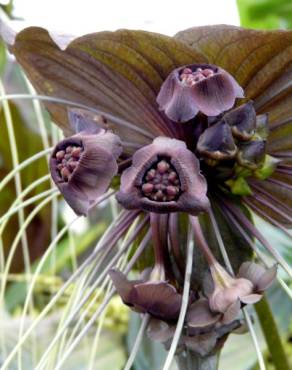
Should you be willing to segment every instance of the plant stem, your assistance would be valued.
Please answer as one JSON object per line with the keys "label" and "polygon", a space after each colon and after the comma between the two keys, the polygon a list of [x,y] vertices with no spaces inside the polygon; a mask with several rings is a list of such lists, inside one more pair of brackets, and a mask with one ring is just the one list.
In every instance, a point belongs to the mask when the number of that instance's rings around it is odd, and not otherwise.
{"label": "plant stem", "polygon": [[216,370],[218,369],[219,359],[219,353],[212,354],[205,357],[202,357],[190,351],[185,351],[176,357],[178,368],[180,370]]}
{"label": "plant stem", "polygon": [[255,307],[260,323],[268,348],[270,354],[273,362],[275,366],[276,370],[289,370],[289,365],[277,326],[267,298],[264,296],[261,301],[256,304]]}

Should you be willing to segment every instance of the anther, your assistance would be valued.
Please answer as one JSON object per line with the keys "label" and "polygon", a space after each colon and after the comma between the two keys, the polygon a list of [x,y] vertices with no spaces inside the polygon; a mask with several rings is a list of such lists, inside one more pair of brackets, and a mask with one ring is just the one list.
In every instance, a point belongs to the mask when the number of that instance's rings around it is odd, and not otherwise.
{"label": "anther", "polygon": [[59,171],[60,176],[64,182],[68,182],[73,172],[77,167],[83,148],[79,146],[71,145],[69,145],[63,150],[58,151],[55,155],[55,157],[57,161],[57,168]]}
{"label": "anther", "polygon": [[173,167],[169,162],[168,159],[161,159],[152,166],[146,173],[144,177],[144,182],[141,188],[142,194],[148,198],[155,201],[160,202],[168,202],[177,199],[181,192],[180,183],[178,175]]}

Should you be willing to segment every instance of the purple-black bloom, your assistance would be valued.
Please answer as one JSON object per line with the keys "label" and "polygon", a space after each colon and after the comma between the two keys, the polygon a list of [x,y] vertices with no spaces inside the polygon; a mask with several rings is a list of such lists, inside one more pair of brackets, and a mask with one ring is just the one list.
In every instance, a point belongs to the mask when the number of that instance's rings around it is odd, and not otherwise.
{"label": "purple-black bloom", "polygon": [[[251,210],[288,235],[292,222],[292,129],[292,109],[290,87],[285,78],[291,73],[292,59],[291,50],[292,32],[279,31],[261,32],[230,26],[209,26],[182,31],[173,38],[141,31],[102,32],[74,39],[62,52],[45,30],[37,28],[24,29],[10,47],[40,93],[86,105],[105,118],[106,122],[99,122],[95,131],[95,123],[75,114],[76,124],[68,124],[65,107],[47,106],[53,118],[68,136],[57,145],[52,155],[51,164],[53,178],[67,201],[78,214],[85,214],[111,183],[123,212],[102,246],[105,250],[119,253],[117,243],[122,237],[127,249],[134,243],[136,249],[128,264],[132,267],[141,261],[153,272],[146,278],[130,281],[123,272],[113,269],[110,274],[116,289],[126,304],[136,311],[150,314],[150,337],[160,340],[169,347],[177,325],[181,334],[176,347],[184,354],[191,353],[206,358],[220,350],[229,333],[242,326],[238,311],[245,305],[257,302],[275,278],[276,267],[266,269],[254,262],[254,239],[258,240],[272,257],[291,275],[291,269],[254,223],[251,214]],[[193,268],[186,271],[190,260]]]}
{"label": "purple-black bloom", "polygon": [[[50,169],[52,178],[68,203],[75,212],[79,215],[87,215],[90,208],[94,205],[97,200],[108,188],[114,175],[116,175],[118,170],[117,159],[122,151],[121,141],[117,136],[110,132],[96,128],[96,130],[81,131],[74,135],[65,139],[58,143],[53,152],[50,159]],[[80,130],[80,121],[78,124]]]}
{"label": "purple-black bloom", "polygon": [[174,69],[162,85],[159,93],[157,99],[160,109],[164,111],[168,118],[177,122],[185,122],[195,117],[199,111],[208,116],[216,116],[225,111],[233,107],[236,98],[244,98],[243,90],[233,77],[227,72],[218,66],[205,64],[192,64]]}
{"label": "purple-black bloom", "polygon": [[207,184],[199,169],[199,161],[192,152],[187,149],[184,142],[174,139],[163,137],[158,137],[149,145],[139,150],[134,154],[131,166],[123,172],[121,179],[121,185],[120,190],[117,195],[117,200],[127,209],[143,209],[148,211],[162,213],[183,211],[195,214],[208,210],[209,206],[209,201],[207,197]]}

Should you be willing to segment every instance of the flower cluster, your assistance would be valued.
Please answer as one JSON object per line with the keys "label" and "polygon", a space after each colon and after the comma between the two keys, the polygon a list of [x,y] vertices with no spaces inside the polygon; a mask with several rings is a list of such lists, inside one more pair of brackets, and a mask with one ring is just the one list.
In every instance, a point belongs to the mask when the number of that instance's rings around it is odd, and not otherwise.
{"label": "flower cluster", "polygon": [[[276,267],[266,268],[252,261],[253,237],[257,238],[289,274],[291,270],[252,222],[251,210],[286,232],[292,222],[291,99],[283,76],[291,66],[292,59],[284,46],[292,42],[292,34],[276,31],[264,33],[224,26],[196,28],[181,32],[174,38],[138,31],[120,31],[113,33],[99,33],[72,40],[61,53],[56,44],[44,30],[30,28],[18,34],[10,48],[40,92],[88,105],[92,111],[71,109],[57,108],[51,103],[48,107],[57,123],[63,128],[67,137],[54,148],[50,163],[52,177],[68,204],[79,214],[86,215],[108,188],[112,187],[121,208],[127,210],[119,222],[119,235],[123,236],[135,219],[143,221],[131,237],[137,240],[137,256],[143,248],[148,257],[148,267],[139,280],[129,280],[121,270],[111,269],[109,274],[124,303],[137,312],[150,315],[149,336],[169,346],[183,307],[183,294],[188,277],[190,286],[187,296],[187,305],[177,352],[189,350],[202,357],[220,350],[229,333],[242,330],[243,324],[240,311],[243,306],[259,301],[276,276]],[[272,46],[263,55],[251,56],[263,41],[274,44],[282,39],[277,48],[283,47],[281,59],[286,66],[275,67],[276,61],[270,62]],[[194,240],[195,258],[191,276],[185,275],[187,260],[186,246]],[[224,268],[220,252],[222,243],[230,260],[223,256],[225,265],[231,264],[235,273]],[[46,57],[48,46],[58,62]],[[251,47],[247,42],[251,34],[253,39]],[[236,52],[231,48],[236,38]]]}

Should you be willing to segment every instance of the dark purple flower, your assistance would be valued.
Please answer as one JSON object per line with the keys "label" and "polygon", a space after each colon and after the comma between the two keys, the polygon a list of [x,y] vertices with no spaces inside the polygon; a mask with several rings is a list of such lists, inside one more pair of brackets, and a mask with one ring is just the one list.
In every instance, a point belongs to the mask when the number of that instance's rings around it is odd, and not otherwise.
{"label": "dark purple flower", "polygon": [[204,64],[193,64],[177,68],[169,75],[162,85],[159,93],[157,97],[157,101],[160,109],[164,111],[168,118],[177,122],[185,122],[195,117],[199,111],[208,116],[216,116],[225,111],[233,107],[236,98],[244,98],[243,90],[233,77],[223,69],[214,65]]}
{"label": "dark purple flower", "polygon": [[120,190],[117,194],[117,200],[127,209],[142,209],[154,212],[162,213],[183,211],[195,214],[205,211],[209,208],[209,201],[206,195],[207,187],[205,180],[200,173],[199,162],[193,153],[187,149],[185,143],[178,140],[165,137],[158,137],[149,145],[144,147],[136,152],[133,157],[132,164],[128,169],[123,172],[121,179],[121,185]]}
{"label": "dark purple flower", "polygon": [[52,177],[55,183],[72,209],[79,215],[87,215],[90,208],[94,205],[96,201],[108,188],[114,175],[117,174],[118,168],[116,160],[122,152],[121,141],[117,136],[100,128],[97,133],[83,131],[73,136],[66,138],[57,144],[50,158],[50,169]]}
{"label": "dark purple flower", "polygon": [[181,295],[177,293],[176,289],[171,285],[165,281],[157,280],[141,280],[129,281],[124,274],[117,270],[112,269],[109,273],[117,290],[123,301],[123,302],[131,307],[136,311],[144,313],[148,313],[154,317],[167,321],[171,320],[175,320],[178,318],[181,305]]}

